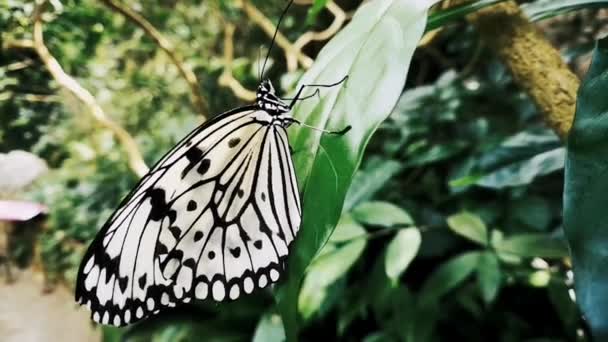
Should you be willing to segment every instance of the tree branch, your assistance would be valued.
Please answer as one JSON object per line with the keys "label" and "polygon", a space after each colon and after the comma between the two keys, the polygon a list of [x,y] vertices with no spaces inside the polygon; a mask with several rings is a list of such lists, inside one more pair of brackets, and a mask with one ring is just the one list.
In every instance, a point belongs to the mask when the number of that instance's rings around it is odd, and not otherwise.
{"label": "tree branch", "polygon": [[[286,55],[288,70],[292,71],[297,69],[297,62],[306,69],[310,68],[314,60],[297,49],[279,30],[276,37],[276,44],[283,49]],[[243,9],[247,16],[255,23],[270,37],[272,37],[277,29],[270,19],[269,19],[247,0],[239,0],[236,5]]]}
{"label": "tree branch", "polygon": [[103,110],[96,101],[94,97],[73,78],[64,72],[61,66],[58,62],[51,54],[44,43],[42,24],[42,9],[45,1],[37,5],[34,11],[34,20],[33,47],[57,83],[61,86],[65,88],[87,106],[91,114],[99,123],[112,131],[124,147],[128,155],[130,169],[131,168],[139,177],[144,175],[149,171],[134,140],[129,133],[116,123],[106,116]]}
{"label": "tree branch", "polygon": [[484,44],[497,54],[513,75],[514,79],[533,100],[547,122],[561,138],[565,139],[571,126],[575,111],[576,95],[580,82],[576,75],[571,71],[563,60],[560,54],[551,44],[537,27],[528,20],[515,1],[507,1],[479,10],[466,18],[476,26]]}
{"label": "tree branch", "polygon": [[256,93],[245,88],[234,77],[232,73],[232,64],[234,57],[234,36],[235,28],[234,24],[226,21],[225,26],[224,41],[223,45],[224,49],[224,69],[218,81],[220,85],[229,88],[239,98],[248,102],[253,102],[256,98]]}
{"label": "tree branch", "polygon": [[[334,21],[325,30],[317,32],[313,31],[309,31],[300,36],[293,45],[295,49],[301,52],[305,45],[306,45],[313,41],[321,41],[329,39],[335,35],[342,27],[348,18],[346,13],[333,1],[329,1],[326,5],[326,7],[334,16]],[[303,3],[310,4],[311,0],[306,0],[302,1],[296,1],[296,3]],[[288,58],[294,58],[293,55],[288,55]],[[291,65],[289,59],[287,65]],[[292,60],[291,64],[295,64]]]}
{"label": "tree branch", "polygon": [[153,25],[142,16],[128,7],[115,0],[100,0],[107,6],[121,14],[141,28],[145,33],[153,39],[162,50],[166,53],[178,70],[180,74],[190,87],[192,101],[197,111],[205,118],[208,116],[208,107],[204,99],[200,94],[200,89],[198,80],[193,71],[184,64],[172,45]]}

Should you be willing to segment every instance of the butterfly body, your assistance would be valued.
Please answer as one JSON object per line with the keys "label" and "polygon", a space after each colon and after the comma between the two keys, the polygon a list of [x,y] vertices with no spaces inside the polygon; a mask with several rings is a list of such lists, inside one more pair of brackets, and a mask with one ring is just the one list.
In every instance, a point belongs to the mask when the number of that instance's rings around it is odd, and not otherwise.
{"label": "butterfly body", "polygon": [[289,114],[293,104],[287,105],[277,97],[270,81],[263,81],[258,89],[256,104],[227,112],[198,127],[166,154],[137,185],[103,227],[87,251],[79,270],[76,288],[76,301],[90,308],[94,321],[121,326],[135,322],[166,308],[195,299],[232,300],[277,281],[284,268],[289,246],[295,238],[301,222],[301,210],[297,182],[291,158],[286,128],[295,121]]}

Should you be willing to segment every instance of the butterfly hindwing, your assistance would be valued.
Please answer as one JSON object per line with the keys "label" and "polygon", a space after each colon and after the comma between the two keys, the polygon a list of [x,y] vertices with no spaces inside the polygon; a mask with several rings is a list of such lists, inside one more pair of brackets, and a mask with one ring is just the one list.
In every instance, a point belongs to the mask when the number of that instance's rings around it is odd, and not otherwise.
{"label": "butterfly hindwing", "polygon": [[282,125],[273,123],[271,114],[252,106],[226,113],[194,130],[158,162],[129,195],[101,230],[85,255],[79,271],[76,289],[76,300],[90,308],[94,321],[120,326],[138,321],[167,307],[197,299],[212,298],[217,301],[232,299],[277,281],[283,269],[289,246],[300,225],[301,211],[296,181],[285,130]]}

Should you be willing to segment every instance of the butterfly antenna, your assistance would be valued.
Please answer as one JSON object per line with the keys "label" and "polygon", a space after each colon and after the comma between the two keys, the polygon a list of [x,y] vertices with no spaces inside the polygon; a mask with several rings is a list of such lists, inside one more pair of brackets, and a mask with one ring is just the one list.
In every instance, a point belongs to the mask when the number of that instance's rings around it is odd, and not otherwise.
{"label": "butterfly antenna", "polygon": [[261,45],[258,51],[258,65],[257,69],[258,73],[258,81],[260,82],[262,81],[261,76],[261,66],[262,50]]}
{"label": "butterfly antenna", "polygon": [[267,61],[274,45],[281,23],[290,7],[293,4],[294,0],[290,0],[288,4],[284,10],[279,18],[270,46],[266,57],[264,61],[262,69],[260,78],[264,76],[264,73]]}

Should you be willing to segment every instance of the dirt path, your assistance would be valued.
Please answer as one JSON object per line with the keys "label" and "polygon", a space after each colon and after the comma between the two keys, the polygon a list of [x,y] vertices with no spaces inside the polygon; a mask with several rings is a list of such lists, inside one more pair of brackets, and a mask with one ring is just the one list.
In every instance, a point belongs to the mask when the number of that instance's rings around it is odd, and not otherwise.
{"label": "dirt path", "polygon": [[22,271],[17,275],[17,280],[12,284],[6,284],[4,278],[0,276],[0,342],[42,342],[46,341],[79,342],[100,342],[100,329],[93,329],[87,312],[76,306],[72,295],[67,289],[60,287],[50,294],[42,294],[42,281],[30,271]]}

